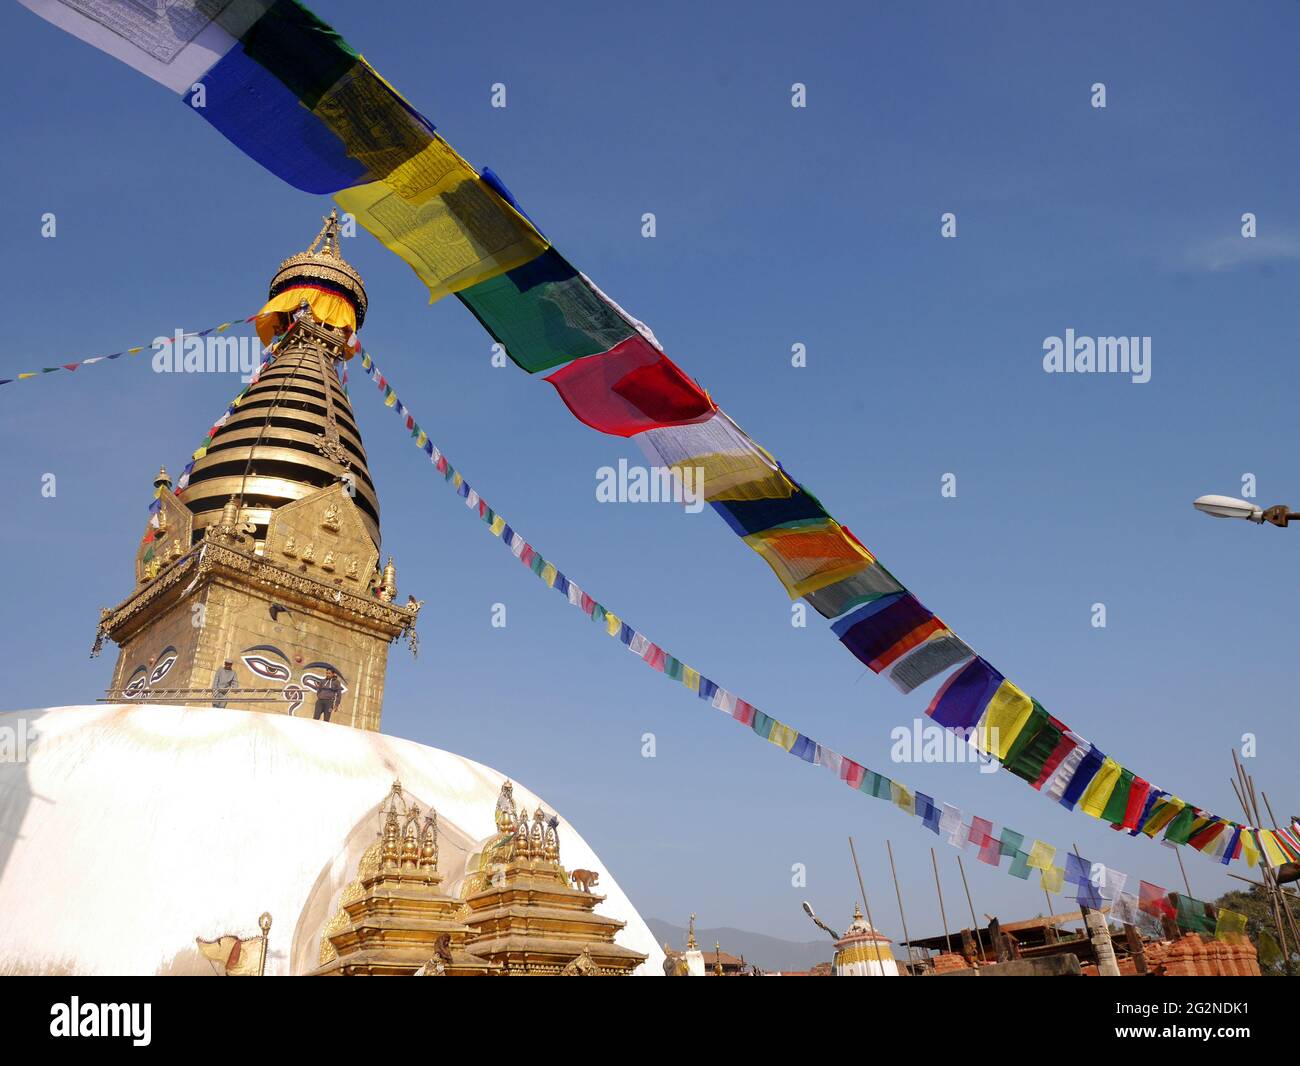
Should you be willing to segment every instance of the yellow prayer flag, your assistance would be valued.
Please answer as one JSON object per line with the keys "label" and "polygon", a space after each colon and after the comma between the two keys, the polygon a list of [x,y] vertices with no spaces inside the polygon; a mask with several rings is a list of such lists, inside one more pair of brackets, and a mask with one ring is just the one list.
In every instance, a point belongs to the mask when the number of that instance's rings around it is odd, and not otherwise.
{"label": "yellow prayer flag", "polygon": [[128,348],[126,352],[133,355],[138,353],[144,350],[143,345],[138,347]]}
{"label": "yellow prayer flag", "polygon": [[995,755],[1000,760],[1004,759],[1012,744],[1029,719],[1033,706],[1031,698],[1011,682],[1004,680],[992,697],[977,725],[976,734],[976,745],[981,751]]}
{"label": "yellow prayer flag", "polygon": [[1107,756],[1098,772],[1088,786],[1080,800],[1079,807],[1087,814],[1095,818],[1100,818],[1122,774],[1122,766]]}
{"label": "yellow prayer flag", "polygon": [[1261,844],[1266,858],[1270,866],[1280,866],[1289,861],[1285,852],[1277,842],[1273,832],[1268,829],[1259,829],[1259,835]]}
{"label": "yellow prayer flag", "polygon": [[1217,914],[1215,937],[1219,939],[1230,940],[1242,938],[1246,935],[1247,915],[1230,910],[1219,908]]}
{"label": "yellow prayer flag", "polygon": [[531,261],[549,246],[524,217],[487,187],[475,172],[441,137],[435,136],[424,149],[389,172],[383,180],[337,192],[335,200],[382,243],[409,264],[430,290],[431,302]]}
{"label": "yellow prayer flag", "polygon": [[1047,891],[1054,894],[1059,894],[1062,890],[1064,879],[1064,868],[1059,866],[1052,866],[1042,869],[1041,876],[1042,887]]}
{"label": "yellow prayer flag", "polygon": [[1240,838],[1242,843],[1242,855],[1246,862],[1249,868],[1253,868],[1259,863],[1260,857],[1259,851],[1256,846],[1252,834],[1248,831],[1243,831]]}
{"label": "yellow prayer flag", "polygon": [[500,537],[502,534],[506,524],[504,519],[498,515],[493,518],[490,528],[493,535]]}
{"label": "yellow prayer flag", "polygon": [[420,429],[416,439],[416,446],[421,449],[423,449],[425,444],[428,440],[426,432]]}
{"label": "yellow prayer flag", "polygon": [[692,668],[684,665],[683,669],[682,684],[691,691],[698,692],[699,688],[700,676],[699,672]]}
{"label": "yellow prayer flag", "polygon": [[202,458],[207,454],[207,447],[201,447],[192,454],[192,458],[196,461]]}
{"label": "yellow prayer flag", "polygon": [[1026,863],[1029,867],[1045,871],[1050,869],[1055,855],[1055,847],[1039,840],[1035,840],[1029,853]]}
{"label": "yellow prayer flag", "polygon": [[390,391],[387,395],[384,402],[384,406],[391,408],[395,406],[397,399],[396,392]]}
{"label": "yellow prayer flag", "polygon": [[1142,827],[1142,832],[1147,836],[1152,837],[1169,823],[1186,806],[1185,802],[1177,797],[1171,795],[1161,800]]}
{"label": "yellow prayer flag", "polygon": [[895,805],[910,815],[915,813],[915,798],[913,793],[904,786],[895,781],[891,781],[891,798]]}
{"label": "yellow prayer flag", "polygon": [[608,635],[612,637],[617,637],[621,629],[621,619],[611,612],[607,611],[605,616],[606,630]]}
{"label": "yellow prayer flag", "polygon": [[24,372],[18,374],[17,377],[19,379],[24,379],[33,377],[37,376],[36,372]]}
{"label": "yellow prayer flag", "polygon": [[554,565],[549,562],[545,562],[542,569],[540,576],[548,588],[554,586],[558,571]]}
{"label": "yellow prayer flag", "polygon": [[[770,742],[781,747],[787,752],[792,748],[798,737],[797,731],[777,721],[773,726],[768,738]],[[698,673],[696,677],[698,687]]]}

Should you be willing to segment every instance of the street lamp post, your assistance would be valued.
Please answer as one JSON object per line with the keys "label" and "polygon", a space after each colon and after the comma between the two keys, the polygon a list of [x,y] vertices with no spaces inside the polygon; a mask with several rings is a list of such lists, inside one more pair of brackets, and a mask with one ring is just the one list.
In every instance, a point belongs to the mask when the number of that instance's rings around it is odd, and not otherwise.
{"label": "street lamp post", "polygon": [[1196,499],[1193,504],[1196,509],[1212,517],[1244,519],[1259,524],[1266,522],[1281,527],[1286,527],[1292,519],[1300,522],[1300,513],[1291,511],[1288,505],[1282,504],[1263,509],[1247,501],[1219,495],[1205,495]]}

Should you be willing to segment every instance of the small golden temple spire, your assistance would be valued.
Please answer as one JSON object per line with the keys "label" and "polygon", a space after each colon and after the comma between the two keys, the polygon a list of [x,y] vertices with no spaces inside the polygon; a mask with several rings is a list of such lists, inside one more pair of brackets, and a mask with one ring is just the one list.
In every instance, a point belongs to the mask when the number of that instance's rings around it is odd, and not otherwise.
{"label": "small golden temple spire", "polygon": [[724,976],[720,955],[720,941],[715,941],[715,959],[714,976]]}
{"label": "small golden temple spire", "polygon": [[688,952],[700,949],[695,934],[695,928],[696,914],[692,913],[689,920],[687,947]]}
{"label": "small golden temple spire", "polygon": [[160,466],[160,470],[153,482],[155,489],[170,489],[172,485],[172,481],[164,465]]}

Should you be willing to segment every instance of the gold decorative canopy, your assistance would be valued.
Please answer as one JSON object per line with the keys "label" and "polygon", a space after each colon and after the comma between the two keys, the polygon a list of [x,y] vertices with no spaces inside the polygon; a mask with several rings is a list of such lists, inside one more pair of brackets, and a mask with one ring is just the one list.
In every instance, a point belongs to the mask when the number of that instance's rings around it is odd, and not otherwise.
{"label": "gold decorative canopy", "polygon": [[347,297],[355,305],[358,330],[362,325],[368,304],[366,291],[359,273],[342,258],[339,237],[339,219],[336,209],[324,221],[323,227],[305,251],[292,256],[282,262],[270,285],[268,296],[274,297],[288,288],[307,285],[322,288]]}

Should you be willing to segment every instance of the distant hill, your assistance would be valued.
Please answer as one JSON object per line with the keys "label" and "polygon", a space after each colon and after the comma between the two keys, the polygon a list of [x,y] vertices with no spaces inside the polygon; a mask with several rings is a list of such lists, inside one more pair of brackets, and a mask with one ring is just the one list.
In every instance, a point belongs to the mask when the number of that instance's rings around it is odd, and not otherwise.
{"label": "distant hill", "polygon": [[[795,942],[728,927],[717,928],[696,928],[696,938],[702,949],[712,951],[715,942],[719,942],[724,953],[744,957],[746,961],[768,971],[784,970],[807,971],[818,963],[828,963],[835,952],[830,937],[808,942]],[[666,940],[670,948],[680,951],[684,948],[687,936],[687,929],[658,919],[650,918],[645,921],[661,945]]]}

